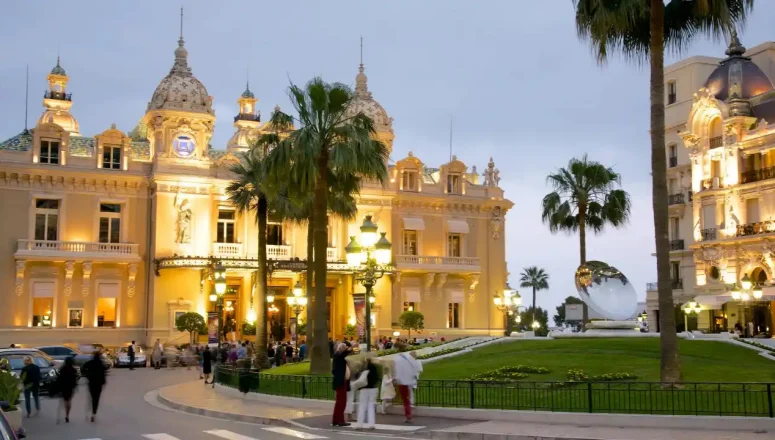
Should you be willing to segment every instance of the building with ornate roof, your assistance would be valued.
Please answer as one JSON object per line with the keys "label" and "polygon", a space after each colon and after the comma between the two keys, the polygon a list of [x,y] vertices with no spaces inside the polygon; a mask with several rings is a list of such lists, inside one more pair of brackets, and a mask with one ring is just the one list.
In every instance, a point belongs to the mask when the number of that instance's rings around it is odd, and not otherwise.
{"label": "building with ornate roof", "polygon": [[[216,118],[212,98],[188,65],[188,53],[181,34],[172,67],[150,97],[145,114],[128,134],[114,126],[88,138],[80,132],[68,75],[59,60],[47,78],[49,86],[43,101],[44,111],[34,127],[0,142],[0,199],[5,210],[0,252],[7,263],[0,266],[0,285],[7,299],[0,313],[0,339],[25,344],[94,342],[114,346],[131,340],[185,342],[189,336],[175,330],[175,318],[188,311],[207,315],[215,310],[209,295],[213,288],[212,269],[218,261],[227,268],[224,322],[236,323],[235,337],[241,338],[242,323],[251,321],[258,314],[254,299],[258,231],[250,215],[235,211],[224,192],[232,177],[228,167],[259,138],[264,128],[257,105],[258,99],[247,85],[237,100],[234,133],[223,150],[210,145]],[[513,204],[505,198],[492,158],[483,176],[457,159],[432,169],[411,153],[389,167],[389,180],[383,184],[367,182],[358,196],[358,222],[330,219],[328,247],[328,325],[330,337],[341,338],[348,324],[356,320],[354,300],[363,290],[344,261],[344,249],[350,235],[356,235],[362,218],[369,214],[392,243],[393,273],[377,281],[372,323],[374,336],[392,336],[399,329],[398,316],[407,309],[425,313],[425,334],[446,337],[502,333],[504,316],[493,305],[492,296],[503,290],[508,275],[505,258],[505,215]],[[270,319],[289,333],[295,330],[295,319],[286,300],[293,285],[303,281],[306,253],[306,229],[281,218],[270,218],[267,251],[272,262]],[[393,120],[369,91],[364,66],[360,64],[351,112],[362,112],[374,119],[377,137],[392,151],[394,137]]]}
{"label": "building with ornate roof", "polygon": [[[666,94],[666,141],[668,168],[670,259],[673,290],[679,329],[719,332],[736,331],[758,337],[772,337],[775,315],[775,177],[775,42],[767,42],[747,50],[734,33],[724,58],[692,57],[665,68]],[[648,285],[647,306],[651,328],[658,329],[658,307],[656,283]],[[684,306],[692,302],[697,304],[688,314]]]}

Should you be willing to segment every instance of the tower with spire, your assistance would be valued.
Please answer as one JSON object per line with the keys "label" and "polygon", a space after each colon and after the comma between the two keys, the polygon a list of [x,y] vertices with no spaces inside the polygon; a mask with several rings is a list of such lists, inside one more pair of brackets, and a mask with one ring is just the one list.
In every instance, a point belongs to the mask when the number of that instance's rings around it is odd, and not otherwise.
{"label": "tower with spire", "polygon": [[72,135],[80,135],[78,121],[71,115],[70,110],[73,104],[71,94],[67,92],[67,86],[69,79],[65,70],[61,65],[61,61],[58,55],[56,64],[47,77],[49,88],[44,94],[43,105],[45,110],[39,119],[38,124],[53,122],[61,127]]}
{"label": "tower with spire", "polygon": [[247,151],[256,141],[260,135],[261,122],[260,121],[260,113],[256,108],[256,104],[258,100],[250,89],[249,81],[246,81],[246,88],[237,101],[239,106],[239,112],[234,118],[234,126],[236,130],[234,134],[229,140],[227,144],[227,151],[232,153]]}

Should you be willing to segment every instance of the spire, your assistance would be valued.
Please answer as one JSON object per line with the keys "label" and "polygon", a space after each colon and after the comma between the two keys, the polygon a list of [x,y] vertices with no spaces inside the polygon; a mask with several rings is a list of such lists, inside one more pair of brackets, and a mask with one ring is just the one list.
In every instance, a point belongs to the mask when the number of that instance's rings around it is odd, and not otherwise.
{"label": "spire", "polygon": [[743,56],[746,50],[746,49],[741,43],[738,37],[737,31],[734,28],[731,33],[730,43],[728,48],[725,53],[730,57]]}
{"label": "spire", "polygon": [[66,74],[65,70],[61,67],[60,62],[60,56],[58,54],[57,58],[57,61],[56,66],[52,69],[51,74],[60,75],[66,75]]}
{"label": "spire", "polygon": [[369,93],[367,85],[367,77],[364,72],[363,55],[363,36],[360,39],[360,57],[359,72],[356,76],[356,96],[368,97]]}
{"label": "spire", "polygon": [[170,72],[170,75],[174,73],[185,76],[191,75],[191,70],[187,64],[187,51],[184,46],[183,31],[183,9],[181,6],[180,17],[180,33],[178,43],[178,47],[175,51],[175,60],[172,68]]}

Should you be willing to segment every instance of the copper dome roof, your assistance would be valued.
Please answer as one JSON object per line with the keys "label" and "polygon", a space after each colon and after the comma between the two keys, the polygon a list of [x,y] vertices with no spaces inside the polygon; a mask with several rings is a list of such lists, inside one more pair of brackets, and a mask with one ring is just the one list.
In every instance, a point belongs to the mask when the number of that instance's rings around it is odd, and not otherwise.
{"label": "copper dome roof", "polygon": [[735,32],[730,42],[729,49],[725,52],[728,56],[711,74],[705,84],[706,88],[719,100],[725,101],[732,98],[747,99],[774,90],[773,84],[767,76],[750,58],[743,56],[745,49],[740,42]]}

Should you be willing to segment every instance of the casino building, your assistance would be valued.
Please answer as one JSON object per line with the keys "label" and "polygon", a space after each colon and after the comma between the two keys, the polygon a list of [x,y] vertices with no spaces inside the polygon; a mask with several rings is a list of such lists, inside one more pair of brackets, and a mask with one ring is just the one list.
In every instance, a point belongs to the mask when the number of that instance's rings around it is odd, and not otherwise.
{"label": "casino building", "polygon": [[[747,50],[736,35],[732,36],[725,58],[695,56],[666,67],[666,141],[668,168],[670,258],[673,292],[676,308],[678,328],[716,333],[738,330],[745,336],[772,337],[775,318],[775,137],[775,42],[765,42]],[[658,329],[658,307],[656,283],[648,285],[647,306],[651,329]],[[690,303],[695,307],[687,310],[685,306]]]}
{"label": "casino building", "polygon": [[[4,210],[0,237],[0,344],[97,343],[113,346],[131,340],[185,342],[188,338],[173,327],[176,317],[188,311],[204,314],[215,309],[209,298],[213,285],[211,268],[219,261],[228,269],[224,316],[236,323],[235,337],[241,337],[241,325],[258,314],[253,299],[257,249],[257,229],[250,215],[235,211],[223,192],[232,177],[228,169],[264,130],[255,96],[248,87],[238,96],[233,135],[223,150],[210,145],[216,117],[212,98],[188,65],[188,53],[181,35],[171,69],[156,88],[139,123],[128,134],[114,126],[89,137],[79,132],[77,94],[68,88],[69,76],[59,59],[49,75],[42,113],[34,127],[0,142],[0,202]],[[367,183],[358,197],[358,221],[348,223],[331,216],[328,243],[328,326],[331,337],[342,337],[347,324],[354,320],[353,292],[363,292],[345,263],[344,248],[368,213],[392,243],[393,273],[380,279],[375,288],[376,301],[373,310],[373,335],[393,335],[401,312],[411,309],[425,313],[425,335],[448,336],[502,334],[503,318],[491,299],[504,288],[508,274],[505,259],[505,216],[513,204],[505,198],[492,158],[482,175],[455,158],[433,169],[411,153],[389,166],[389,180],[384,184]],[[273,261],[271,318],[289,332],[294,319],[286,301],[290,288],[301,281],[306,255],[306,229],[281,218],[270,218],[267,252]],[[393,120],[369,91],[363,64],[356,76],[356,98],[351,111],[362,111],[375,121],[377,137],[393,151]]]}

